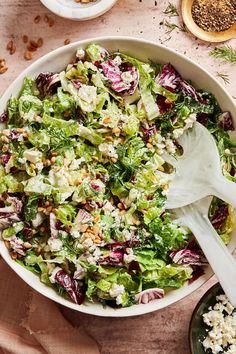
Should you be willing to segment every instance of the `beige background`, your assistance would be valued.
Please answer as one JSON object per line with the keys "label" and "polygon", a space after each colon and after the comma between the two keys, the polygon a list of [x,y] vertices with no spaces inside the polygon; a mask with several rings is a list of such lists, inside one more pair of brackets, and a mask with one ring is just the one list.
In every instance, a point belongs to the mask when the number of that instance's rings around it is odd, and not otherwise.
{"label": "beige background", "polygon": [[[97,19],[84,22],[74,22],[60,18],[50,13],[46,8],[42,6],[39,0],[0,0],[0,57],[5,58],[9,69],[4,75],[0,75],[0,96],[5,89],[30,62],[26,61],[23,57],[26,45],[22,41],[22,36],[26,35],[35,40],[42,36],[45,44],[34,53],[33,60],[37,59],[51,50],[63,45],[65,38],[74,41],[95,36],[114,35],[124,35],[153,40],[175,49],[199,63],[213,74],[226,88],[232,96],[236,96],[236,65],[224,64],[208,55],[210,51],[215,46],[208,43],[204,43],[196,39],[188,33],[176,28],[170,33],[166,33],[169,29],[164,25],[165,21],[182,26],[180,17],[169,17],[163,13],[169,1],[159,0],[118,0],[117,4],[109,12]],[[61,309],[66,317],[74,324],[82,324],[87,332],[99,343],[102,354],[134,354],[139,353],[156,354],[189,354],[188,339],[188,327],[192,312],[199,299],[216,280],[212,279],[200,289],[193,294],[167,309],[162,310],[155,313],[128,319],[111,319],[94,317],[82,314],[63,308]],[[16,51],[14,55],[9,55],[5,47],[11,38],[16,45]],[[42,20],[47,13],[55,22],[51,28]],[[217,77],[217,72],[229,75],[229,83],[225,84],[221,78]],[[41,15],[41,21],[37,24],[33,23],[36,15]],[[236,48],[236,38],[226,43]],[[173,0],[172,3],[177,5],[178,9],[180,1]]]}

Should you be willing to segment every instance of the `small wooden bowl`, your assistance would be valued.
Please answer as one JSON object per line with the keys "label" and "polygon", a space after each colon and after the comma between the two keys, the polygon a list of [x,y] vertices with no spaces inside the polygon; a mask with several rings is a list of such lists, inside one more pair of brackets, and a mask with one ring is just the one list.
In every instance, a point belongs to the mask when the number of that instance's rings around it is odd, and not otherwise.
{"label": "small wooden bowl", "polygon": [[209,32],[202,29],[194,22],[191,11],[193,2],[195,0],[182,0],[181,10],[182,14],[183,21],[185,24],[188,30],[195,36],[204,41],[211,42],[223,42],[235,37],[236,37],[236,22],[228,29],[224,31],[218,32]]}

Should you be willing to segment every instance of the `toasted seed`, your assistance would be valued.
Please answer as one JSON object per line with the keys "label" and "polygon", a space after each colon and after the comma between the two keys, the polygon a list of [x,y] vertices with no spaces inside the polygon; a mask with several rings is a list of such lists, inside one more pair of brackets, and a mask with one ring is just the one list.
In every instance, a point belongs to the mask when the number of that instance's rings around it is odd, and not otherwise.
{"label": "toasted seed", "polygon": [[27,43],[28,41],[28,36],[27,35],[23,35],[22,37],[23,43]]}
{"label": "toasted seed", "polygon": [[13,40],[10,40],[7,44],[6,48],[9,52],[12,48],[13,44]]}
{"label": "toasted seed", "polygon": [[40,226],[40,232],[44,233],[46,230],[46,228],[42,226],[41,228]]}
{"label": "toasted seed", "polygon": [[113,141],[113,137],[111,136],[107,136],[104,138],[108,141]]}
{"label": "toasted seed", "polygon": [[6,60],[2,58],[0,60],[0,68],[2,68],[6,66]]}
{"label": "toasted seed", "polygon": [[111,158],[111,161],[114,163],[118,162],[117,161],[117,159],[115,158]]}
{"label": "toasted seed", "polygon": [[24,54],[24,59],[27,60],[32,60],[32,53],[30,51],[26,51]]}
{"label": "toasted seed", "polygon": [[100,159],[96,156],[92,156],[92,158],[94,161],[98,161]]}
{"label": "toasted seed", "polygon": [[38,49],[34,47],[29,44],[27,47],[27,50],[30,52],[34,52]]}
{"label": "toasted seed", "polygon": [[152,149],[153,147],[153,145],[149,143],[146,144],[146,145],[148,149]]}
{"label": "toasted seed", "polygon": [[36,48],[37,50],[38,46],[38,45],[36,41],[34,40],[30,40],[30,46]]}
{"label": "toasted seed", "polygon": [[10,55],[13,55],[16,51],[16,47],[14,43],[13,43],[12,47],[9,51]]}
{"label": "toasted seed", "polygon": [[37,45],[38,47],[42,47],[43,43],[43,39],[40,37],[37,41]]}
{"label": "toasted seed", "polygon": [[44,16],[44,20],[47,24],[49,21],[49,16],[47,15]]}
{"label": "toasted seed", "polygon": [[117,205],[120,210],[124,210],[125,209],[123,203],[118,203],[118,205]]}
{"label": "toasted seed", "polygon": [[70,38],[69,40],[68,38],[64,40],[64,45],[67,45],[71,43]]}
{"label": "toasted seed", "polygon": [[51,159],[51,164],[55,164],[56,160],[56,157],[54,155]]}
{"label": "toasted seed", "polygon": [[8,67],[4,67],[0,68],[0,74],[4,74],[8,69]]}
{"label": "toasted seed", "polygon": [[51,154],[53,156],[57,156],[58,154],[58,153],[53,151]]}
{"label": "toasted seed", "polygon": [[34,23],[37,24],[40,22],[41,18],[40,14],[39,16],[38,14],[34,19]]}
{"label": "toasted seed", "polygon": [[25,129],[23,128],[17,128],[16,131],[21,134],[22,133],[26,132],[25,131]]}
{"label": "toasted seed", "polygon": [[54,19],[50,18],[49,19],[48,23],[50,28],[51,27],[53,26],[55,22]]}

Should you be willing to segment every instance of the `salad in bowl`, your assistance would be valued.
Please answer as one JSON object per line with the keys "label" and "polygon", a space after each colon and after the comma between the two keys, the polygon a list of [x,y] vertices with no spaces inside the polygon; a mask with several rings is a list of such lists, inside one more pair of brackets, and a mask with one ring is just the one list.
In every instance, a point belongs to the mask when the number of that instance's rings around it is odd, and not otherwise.
{"label": "salad in bowl", "polygon": [[[224,175],[235,181],[235,144],[227,132],[234,129],[233,120],[229,111],[222,111],[214,95],[204,90],[198,90],[177,71],[171,63],[158,64],[158,56],[155,62],[142,61],[121,51],[109,51],[103,46],[93,43],[86,46],[78,46],[62,71],[42,71],[38,75],[25,77],[19,95],[10,97],[0,119],[4,126],[0,133],[0,221],[1,237],[13,261],[39,277],[41,282],[52,289],[61,297],[78,305],[99,303],[106,307],[123,308],[159,301],[173,291],[186,286],[202,276],[207,265],[207,261],[189,229],[178,224],[165,207],[174,168],[165,159],[167,154],[177,158],[183,153],[177,139],[197,121],[205,125],[213,135],[219,149]],[[215,197],[209,210],[210,220],[224,242],[229,244],[233,223],[233,216],[231,207]]]}

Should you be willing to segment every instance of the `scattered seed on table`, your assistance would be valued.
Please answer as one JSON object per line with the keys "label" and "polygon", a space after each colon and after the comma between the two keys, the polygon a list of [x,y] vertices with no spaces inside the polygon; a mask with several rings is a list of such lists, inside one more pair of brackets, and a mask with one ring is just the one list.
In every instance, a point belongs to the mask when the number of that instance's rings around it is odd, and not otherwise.
{"label": "scattered seed on table", "polygon": [[40,37],[37,41],[37,45],[38,47],[42,47],[43,43],[43,39]]}
{"label": "scattered seed on table", "polygon": [[28,36],[27,35],[23,35],[22,39],[23,41],[23,43],[27,43],[28,41]]}
{"label": "scattered seed on table", "polygon": [[40,14],[39,16],[38,14],[34,19],[34,23],[37,24],[40,22],[41,18]]}
{"label": "scattered seed on table", "polygon": [[32,53],[30,51],[26,51],[24,54],[24,59],[27,60],[32,60]]}
{"label": "scattered seed on table", "polygon": [[64,41],[64,45],[66,45],[70,44],[71,40],[70,42],[70,39],[65,39]]}

